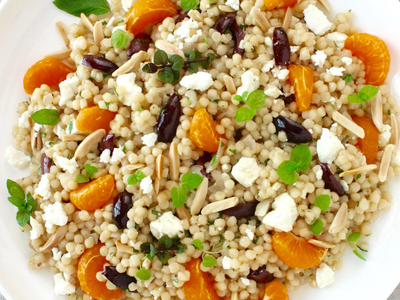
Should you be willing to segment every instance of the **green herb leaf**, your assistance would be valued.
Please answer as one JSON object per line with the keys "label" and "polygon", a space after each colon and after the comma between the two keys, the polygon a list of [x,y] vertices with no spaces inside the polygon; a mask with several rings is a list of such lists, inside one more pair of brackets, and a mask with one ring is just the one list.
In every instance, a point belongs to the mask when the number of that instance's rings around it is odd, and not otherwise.
{"label": "green herb leaf", "polygon": [[177,208],[179,208],[184,205],[185,201],[186,201],[187,195],[186,191],[182,188],[174,187],[171,191],[171,197],[173,205]]}
{"label": "green herb leaf", "polygon": [[317,219],[311,226],[310,224],[310,229],[313,233],[313,234],[317,236],[320,235],[323,229],[323,221],[321,219]]}
{"label": "green herb leaf", "polygon": [[194,60],[195,58],[196,60],[196,52],[192,50],[186,50],[184,54],[187,59],[189,62]]}
{"label": "green herb leaf", "polygon": [[367,260],[359,253],[357,249],[354,249],[353,252],[356,256],[365,261]]}
{"label": "green herb leaf", "polygon": [[238,101],[243,101],[245,100],[241,97],[243,96],[237,95],[236,94],[233,98],[233,100]]}
{"label": "green herb leaf", "polygon": [[238,123],[243,122],[250,120],[255,116],[257,110],[249,108],[245,106],[241,106],[237,111],[235,117],[235,118]]}
{"label": "green herb leaf", "polygon": [[131,174],[128,178],[127,183],[130,185],[134,185],[141,182],[146,176],[142,171],[138,170],[133,174]]}
{"label": "green herb leaf", "polygon": [[314,205],[320,208],[322,212],[324,212],[328,210],[330,205],[330,196],[325,194],[322,194],[315,198],[314,203]]}
{"label": "green herb leaf", "polygon": [[162,252],[157,252],[156,257],[157,255],[157,257],[160,261],[161,262],[164,264],[166,264],[168,261],[170,257],[169,252],[167,251],[160,251]]}
{"label": "green herb leaf", "polygon": [[387,113],[390,117],[391,113],[391,111],[392,110],[388,109]]}
{"label": "green herb leaf", "polygon": [[204,248],[203,244],[199,239],[195,239],[194,241],[193,239],[193,245],[197,248],[201,250],[205,249]]}
{"label": "green herb leaf", "polygon": [[59,113],[57,110],[53,109],[42,109],[38,111],[37,111],[33,114],[31,116],[32,119],[35,123],[45,125],[51,125],[51,126],[55,125],[60,121],[59,117]]}
{"label": "green herb leaf", "polygon": [[298,181],[299,176],[296,172],[297,167],[295,162],[289,161],[283,161],[278,167],[277,172],[282,181],[283,181],[287,184],[292,184]]}
{"label": "green herb leaf", "polygon": [[128,45],[129,41],[129,35],[125,30],[119,29],[112,33],[111,40],[112,46],[115,48],[122,48]]}
{"label": "green herb leaf", "polygon": [[91,14],[100,15],[107,13],[110,9],[107,0],[56,0],[52,3],[60,9],[72,15],[79,17],[82,12],[87,16]]}
{"label": "green herb leaf", "polygon": [[136,275],[136,278],[141,279],[139,280],[145,281],[149,280],[151,276],[151,274],[150,270],[141,268],[141,269],[138,270],[135,275]]}
{"label": "green herb leaf", "polygon": [[310,151],[308,147],[304,145],[298,145],[293,148],[293,149],[290,155],[291,160],[295,162],[297,165],[297,171],[301,171],[304,172],[308,170],[310,166],[312,158],[312,156]]}
{"label": "green herb leaf", "polygon": [[365,85],[358,93],[359,97],[365,101],[371,100],[372,99],[377,95],[379,91],[378,87],[370,85]]}
{"label": "green herb leaf", "polygon": [[172,70],[178,71],[182,68],[184,64],[184,60],[183,59],[180,55],[174,54],[170,56],[168,60],[172,65]]}
{"label": "green herb leaf", "polygon": [[142,71],[148,73],[156,73],[158,71],[158,67],[153,63],[148,63],[143,66]]}
{"label": "green herb leaf", "polygon": [[90,178],[88,179],[93,179],[94,175],[98,172],[98,169],[95,167],[88,164],[85,164],[84,167],[85,170],[87,175]]}
{"label": "green herb leaf", "polygon": [[163,236],[158,240],[159,244],[159,246],[165,249],[168,249],[172,247],[173,243],[173,241],[169,236],[165,235]]}
{"label": "green herb leaf", "polygon": [[264,107],[266,99],[266,96],[264,92],[260,90],[256,90],[252,92],[248,95],[246,102],[246,103],[249,107],[253,109],[258,110]]}
{"label": "green herb leaf", "polygon": [[190,73],[197,73],[198,71],[198,67],[197,63],[190,63],[187,69]]}
{"label": "green herb leaf", "polygon": [[212,159],[210,165],[213,166],[216,164],[217,160],[217,155],[215,154]]}
{"label": "green herb leaf", "polygon": [[16,182],[9,179],[7,179],[6,186],[7,184],[7,189],[11,197],[18,198],[24,200],[25,196],[25,194],[23,190]]}
{"label": "green herb leaf", "polygon": [[193,173],[187,173],[182,176],[182,188],[188,190],[192,190],[196,188],[202,183],[203,179],[203,177],[197,174]]}
{"label": "green herb leaf", "polygon": [[16,215],[17,223],[20,225],[18,226],[24,227],[29,220],[30,219],[31,211],[30,211],[23,209],[19,209]]}
{"label": "green herb leaf", "polygon": [[187,246],[183,244],[178,244],[177,246],[178,250],[177,248],[177,253],[183,253],[187,250]]}
{"label": "green herb leaf", "polygon": [[173,71],[172,68],[168,67],[163,68],[165,69],[160,70],[157,74],[158,77],[162,82],[167,83],[173,83],[175,80],[175,76]]}
{"label": "green herb leaf", "polygon": [[346,84],[354,80],[352,75],[350,74],[346,74],[343,78]]}
{"label": "green herb leaf", "polygon": [[36,210],[37,206],[37,202],[32,196],[30,192],[28,192],[27,195],[26,199],[27,201],[28,206],[30,206],[30,210],[28,211],[33,212]]}
{"label": "green herb leaf", "polygon": [[207,255],[208,256],[204,256],[202,261],[202,265],[205,267],[211,267],[215,266],[217,261],[216,261],[215,257]]}
{"label": "green herb leaf", "polygon": [[24,207],[22,206],[25,204],[25,200],[22,198],[15,197],[11,196],[13,197],[8,197],[9,202],[18,208]]}
{"label": "green herb leaf", "polygon": [[364,103],[365,101],[358,96],[358,94],[351,94],[350,96],[349,94],[347,98],[349,103],[353,103],[360,104]]}
{"label": "green herb leaf", "polygon": [[153,60],[156,65],[164,65],[168,64],[168,56],[166,52],[162,50],[158,49],[157,49],[154,55]]}
{"label": "green herb leaf", "polygon": [[82,174],[78,174],[76,177],[76,182],[79,183],[85,183],[90,181],[90,179],[84,175]]}
{"label": "green herb leaf", "polygon": [[354,232],[350,234],[347,238],[347,240],[351,243],[356,243],[360,237],[361,235],[362,234],[358,232]]}
{"label": "green herb leaf", "polygon": [[152,214],[157,216],[161,216],[161,213],[155,209],[157,208],[155,207],[153,207],[151,211]]}
{"label": "green herb leaf", "polygon": [[181,3],[181,8],[186,11],[188,11],[195,8],[199,5],[199,0],[182,0]]}
{"label": "green herb leaf", "polygon": [[66,130],[67,133],[70,134],[71,134],[71,133],[73,129],[73,125],[72,121],[71,121],[68,126]]}
{"label": "green herb leaf", "polygon": [[236,150],[232,149],[228,149],[231,153],[236,154]]}

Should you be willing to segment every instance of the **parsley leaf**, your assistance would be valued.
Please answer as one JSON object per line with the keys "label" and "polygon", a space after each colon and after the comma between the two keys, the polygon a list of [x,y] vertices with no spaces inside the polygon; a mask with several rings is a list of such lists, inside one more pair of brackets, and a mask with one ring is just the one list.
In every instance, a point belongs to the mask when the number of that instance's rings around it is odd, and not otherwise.
{"label": "parsley leaf", "polygon": [[112,46],[115,48],[122,48],[129,44],[129,35],[125,30],[119,29],[112,33],[111,40]]}
{"label": "parsley leaf", "polygon": [[328,195],[322,194],[315,198],[314,203],[314,205],[320,208],[323,212],[328,210],[330,205],[330,196]]}
{"label": "parsley leaf", "polygon": [[55,109],[42,109],[37,111],[31,115],[31,118],[35,123],[45,125],[50,125],[52,126],[57,124],[60,120],[59,116],[59,112]]}
{"label": "parsley leaf", "polygon": [[131,174],[128,178],[127,183],[130,185],[134,185],[141,182],[146,176],[142,171],[138,170],[133,174]]}
{"label": "parsley leaf", "polygon": [[52,3],[60,9],[72,15],[79,17],[82,12],[87,16],[91,14],[100,15],[107,13],[110,9],[107,0],[56,0]]}
{"label": "parsley leaf", "polygon": [[195,8],[199,5],[199,0],[181,0],[181,8],[186,11],[188,11]]}

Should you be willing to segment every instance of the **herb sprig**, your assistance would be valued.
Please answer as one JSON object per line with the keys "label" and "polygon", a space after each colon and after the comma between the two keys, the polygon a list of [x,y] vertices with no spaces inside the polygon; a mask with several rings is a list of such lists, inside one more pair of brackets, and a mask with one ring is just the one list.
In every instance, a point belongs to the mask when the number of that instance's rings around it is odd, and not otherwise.
{"label": "herb sprig", "polygon": [[181,8],[186,11],[192,10],[192,9],[196,8],[199,4],[199,0],[181,0]]}
{"label": "herb sprig", "polygon": [[137,171],[129,176],[127,182],[130,185],[136,185],[136,184],[141,182],[146,176],[142,171],[138,170]]}
{"label": "herb sprig", "polygon": [[357,94],[354,94],[348,95],[348,102],[351,103],[355,103],[362,104],[370,100],[371,100],[378,94],[379,90],[376,86],[369,85],[365,85]]}
{"label": "herb sprig", "polygon": [[[354,245],[359,249],[364,252],[368,252],[367,251],[357,246],[357,243],[361,235],[361,233],[357,232],[352,232],[347,238],[348,241]],[[365,261],[367,261],[366,260],[360,252],[356,249],[354,249],[353,252],[356,256]]]}
{"label": "herb sprig", "polygon": [[290,156],[290,160],[284,161],[278,166],[277,172],[280,178],[287,184],[292,184],[298,181],[299,175],[298,173],[307,171],[309,168],[311,163],[312,157],[311,153],[308,147],[304,145],[297,145],[292,149]]}
{"label": "herb sprig", "polygon": [[170,251],[175,251],[179,254],[185,252],[187,246],[181,243],[179,237],[171,238],[164,234],[158,241],[158,248],[153,244],[149,242],[143,243],[140,247],[140,251],[145,254],[145,257],[152,261],[156,257],[164,264],[166,264],[170,257]]}
{"label": "herb sprig", "polygon": [[[198,239],[194,239],[196,240],[193,240],[193,246],[203,251],[202,261],[202,265],[209,268],[215,266],[217,262],[216,258],[210,254],[217,254],[222,252],[228,247],[229,243],[224,247],[221,249],[217,251],[208,251],[204,250],[204,246],[202,242]],[[223,245],[224,239],[223,235],[220,235],[220,240],[218,244],[214,246],[216,247],[220,247]]]}
{"label": "herb sprig", "polygon": [[88,164],[85,164],[84,167],[86,173],[86,177],[84,174],[78,174],[76,177],[76,182],[79,183],[84,183],[88,182],[94,178],[94,176],[98,171],[99,170],[95,167]]}
{"label": "herb sprig", "polygon": [[243,101],[246,105],[241,106],[236,113],[235,118],[237,122],[244,122],[253,119],[257,111],[264,107],[266,99],[266,96],[264,92],[260,90],[256,90],[250,93],[244,92],[242,96],[238,95],[234,96],[233,100],[239,101]]}
{"label": "herb sprig", "polygon": [[173,205],[177,208],[179,208],[185,204],[187,196],[187,190],[191,190],[195,189],[202,183],[203,179],[204,178],[199,175],[194,173],[187,173],[182,176],[181,183],[181,187],[176,187],[172,188],[171,193],[171,197]]}
{"label": "herb sprig", "polygon": [[82,12],[88,17],[90,14],[101,15],[106,13],[111,10],[107,1],[107,0],[56,0],[52,2],[56,7],[72,15],[79,17]]}
{"label": "herb sprig", "polygon": [[17,222],[21,227],[25,226],[28,222],[31,215],[36,209],[37,205],[36,201],[28,191],[25,199],[25,194],[22,188],[15,182],[9,179],[8,178],[6,185],[7,185],[7,189],[10,195],[8,198],[9,202],[18,208],[18,211],[16,215]]}
{"label": "herb sprig", "polygon": [[129,41],[129,35],[125,30],[119,29],[112,33],[111,40],[112,46],[116,48],[122,48],[128,45]]}

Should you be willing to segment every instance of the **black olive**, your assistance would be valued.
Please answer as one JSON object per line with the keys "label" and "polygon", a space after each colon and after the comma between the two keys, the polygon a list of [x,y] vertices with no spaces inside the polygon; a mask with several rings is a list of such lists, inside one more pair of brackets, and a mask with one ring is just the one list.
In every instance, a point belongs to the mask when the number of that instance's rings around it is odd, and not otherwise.
{"label": "black olive", "polygon": [[127,215],[128,211],[132,208],[133,204],[132,203],[132,197],[133,195],[126,191],[123,192],[118,194],[115,198],[113,203],[112,212],[112,218],[115,224],[119,229],[123,229],[127,228],[128,217]]}
{"label": "black olive", "polygon": [[331,171],[326,163],[319,163],[320,167],[322,168],[323,174],[322,179],[324,180],[325,184],[325,188],[337,193],[340,196],[346,195],[343,187],[336,178],[334,174]]}
{"label": "black olive", "polygon": [[158,141],[166,143],[172,142],[173,138],[175,137],[177,128],[179,124],[179,119],[181,115],[181,105],[179,96],[177,94],[173,94],[167,102],[163,108],[158,118],[157,127]]}
{"label": "black olive", "polygon": [[85,66],[95,69],[99,70],[106,73],[113,73],[118,67],[116,64],[105,58],[101,56],[91,55],[87,54],[83,56],[82,64]]}
{"label": "black olive", "polygon": [[44,174],[50,173],[51,163],[52,165],[52,160],[44,153],[43,152],[41,159],[41,172],[42,176]]}
{"label": "black olive", "polygon": [[290,119],[286,118],[282,116],[277,116],[279,117],[273,118],[273,124],[275,125],[277,132],[281,131],[285,131],[288,141],[288,142],[295,143],[297,144],[311,142],[312,138],[311,134],[306,128]]}
{"label": "black olive", "polygon": [[231,208],[221,211],[221,213],[230,216],[234,216],[238,219],[243,218],[254,216],[257,204],[259,203],[255,202],[253,203],[247,203],[241,204]]}
{"label": "black olive", "polygon": [[236,13],[229,13],[220,17],[215,24],[214,27],[215,30],[222,34],[226,33],[227,31],[233,23],[235,21]]}
{"label": "black olive", "polygon": [[275,64],[278,66],[285,66],[289,65],[290,61],[290,46],[288,38],[285,29],[281,27],[279,27],[274,29],[273,38],[273,48],[274,52]]}
{"label": "black olive", "polygon": [[119,273],[114,266],[106,266],[103,273],[102,274],[111,282],[116,286],[121,289],[123,290],[127,290],[130,284],[131,283],[135,283],[137,282],[136,278],[130,276],[125,273]]}
{"label": "black olive", "polygon": [[255,281],[259,283],[266,283],[270,282],[274,279],[274,275],[268,272],[265,265],[262,266],[254,271],[255,270],[250,270],[250,272],[247,278]]}
{"label": "black olive", "polygon": [[141,34],[136,35],[129,45],[127,52],[128,57],[130,57],[134,54],[138,52],[143,51],[147,52],[147,51],[149,48],[151,41],[151,37],[148,35],[143,33],[139,33]]}
{"label": "black olive", "polygon": [[114,148],[115,148],[114,144],[114,140],[115,136],[114,134],[108,134],[108,135],[104,137],[100,143],[98,144],[98,148],[101,154],[104,150],[109,149],[111,153],[112,154]]}

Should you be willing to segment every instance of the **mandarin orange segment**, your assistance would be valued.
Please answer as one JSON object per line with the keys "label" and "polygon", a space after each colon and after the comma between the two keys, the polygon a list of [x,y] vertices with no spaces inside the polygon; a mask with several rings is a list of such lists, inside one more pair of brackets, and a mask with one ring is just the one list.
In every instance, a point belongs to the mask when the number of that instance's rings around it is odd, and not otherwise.
{"label": "mandarin orange segment", "polygon": [[364,129],[365,135],[364,139],[358,138],[357,145],[362,153],[366,158],[367,164],[374,164],[376,161],[378,150],[379,136],[380,132],[376,127],[372,120],[366,117],[352,116],[353,121],[358,125]]}
{"label": "mandarin orange segment", "polygon": [[182,289],[184,293],[187,300],[223,300],[216,293],[214,289],[213,284],[208,274],[202,271],[201,271],[200,267],[201,263],[201,259],[193,259],[185,265],[186,270],[190,272],[190,280],[184,283]]}
{"label": "mandarin orange segment", "polygon": [[195,146],[207,152],[214,152],[218,151],[220,135],[217,131],[215,123],[205,108],[201,108],[195,112],[194,116],[191,122],[190,129],[190,139]]}
{"label": "mandarin orange segment", "polygon": [[319,265],[322,261],[327,253],[327,249],[315,246],[311,244],[306,240],[302,238],[296,236],[289,232],[276,232],[272,238],[272,244],[274,251],[282,262],[294,269],[308,269]]}
{"label": "mandarin orange segment", "polygon": [[97,244],[93,247],[85,250],[79,259],[78,263],[77,276],[82,290],[91,297],[98,300],[118,300],[122,298],[123,293],[121,289],[109,290],[106,285],[106,282],[101,282],[97,280],[96,275],[98,272],[102,272],[104,268],[104,265],[109,262],[100,253],[100,248],[105,244]]}
{"label": "mandarin orange segment", "polygon": [[108,132],[110,129],[110,123],[115,117],[117,113],[107,110],[102,109],[96,105],[92,107],[83,108],[79,113],[76,119],[76,125],[77,129],[81,132],[93,132],[99,129],[103,129]]}
{"label": "mandarin orange segment", "polygon": [[286,287],[280,282],[276,280],[274,280],[266,285],[265,288],[265,295],[263,299],[264,300],[289,300],[289,298]]}
{"label": "mandarin orange segment", "polygon": [[52,57],[48,57],[41,60],[37,62],[28,69],[24,77],[23,81],[24,89],[27,94],[32,94],[36,88],[39,88],[42,84],[46,84],[52,89],[59,89],[59,84],[66,79],[67,75],[75,71],[71,68],[60,61]]}
{"label": "mandarin orange segment", "polygon": [[298,109],[302,112],[307,111],[311,104],[313,92],[314,80],[314,71],[310,68],[305,66],[299,65],[289,65],[288,70],[289,68],[289,82],[294,88],[295,94],[295,98]]}
{"label": "mandarin orange segment", "polygon": [[365,79],[367,84],[375,85],[377,86],[381,85],[385,82],[390,66],[390,55],[386,44],[378,37],[365,33],[358,33],[350,36],[345,40],[344,48],[352,51],[353,55],[362,60],[365,66]]}
{"label": "mandarin orange segment", "polygon": [[264,0],[264,4],[267,10],[271,10],[280,8],[284,8],[293,7],[297,2],[297,0]]}
{"label": "mandarin orange segment", "polygon": [[127,14],[128,19],[127,23],[126,28],[130,31],[135,35],[143,32],[147,26],[158,23],[162,22],[165,18],[170,17],[177,15],[177,11],[175,5],[172,1],[168,0],[138,0],[133,6]]}
{"label": "mandarin orange segment", "polygon": [[107,174],[96,179],[88,183],[82,185],[77,189],[70,192],[70,200],[79,210],[93,211],[101,207],[112,197],[115,186],[114,180],[113,176]]}

